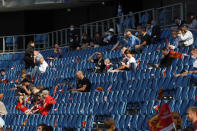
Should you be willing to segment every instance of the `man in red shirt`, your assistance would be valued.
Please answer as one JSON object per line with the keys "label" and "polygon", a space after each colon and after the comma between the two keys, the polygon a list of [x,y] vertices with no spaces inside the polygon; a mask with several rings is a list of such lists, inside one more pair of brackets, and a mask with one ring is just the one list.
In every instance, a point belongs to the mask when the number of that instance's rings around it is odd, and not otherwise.
{"label": "man in red shirt", "polygon": [[43,92],[42,90],[42,95],[44,99],[44,101],[42,105],[40,106],[38,106],[39,112],[43,115],[48,115],[49,110],[50,111],[52,104],[56,104],[56,100],[55,102],[54,97],[49,96],[49,91],[48,90],[44,90]]}

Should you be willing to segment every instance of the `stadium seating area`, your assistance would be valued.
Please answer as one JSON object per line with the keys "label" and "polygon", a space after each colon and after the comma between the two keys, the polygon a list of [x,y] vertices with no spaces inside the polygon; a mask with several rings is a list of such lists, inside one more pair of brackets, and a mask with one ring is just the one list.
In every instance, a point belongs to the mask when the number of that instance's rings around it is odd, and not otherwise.
{"label": "stadium seating area", "polygon": [[[50,112],[48,116],[46,116],[35,114],[28,117],[24,114],[16,109],[16,103],[17,99],[15,95],[15,91],[9,89],[14,87],[14,82],[18,79],[20,70],[24,69],[23,57],[24,53],[6,54],[1,55],[0,67],[8,70],[9,84],[0,84],[0,93],[4,93],[5,97],[3,99],[8,111],[8,115],[2,117],[7,125],[3,128],[9,127],[18,131],[31,131],[35,130],[37,125],[41,123],[45,123],[52,126],[57,123],[56,131],[61,131],[65,128],[75,128],[79,131],[92,130],[95,122],[101,122],[103,121],[102,117],[109,116],[116,121],[116,125],[119,130],[143,131],[148,130],[147,120],[157,113],[154,109],[153,106],[168,102],[172,111],[175,111],[181,114],[183,122],[183,127],[185,127],[189,124],[186,119],[186,109],[196,103],[195,98],[197,94],[197,87],[189,87],[189,77],[174,77],[174,72],[178,73],[184,69],[190,69],[192,66],[192,59],[189,55],[181,59],[175,60],[172,66],[167,69],[148,69],[147,64],[150,63],[159,63],[162,54],[157,49],[167,46],[164,41],[156,44],[147,45],[142,54],[137,54],[135,59],[141,61],[136,73],[130,71],[126,72],[112,73],[106,73],[98,74],[92,73],[92,69],[94,69],[94,65],[88,61],[88,58],[93,52],[100,51],[104,53],[104,58],[108,58],[111,60],[115,67],[118,67],[122,57],[121,51],[117,50],[111,51],[112,45],[105,46],[91,49],[76,51],[70,51],[64,47],[63,52],[63,58],[53,61],[51,66],[47,70],[47,72],[41,75],[40,78],[35,80],[35,85],[43,85],[50,90],[51,95],[57,98],[57,103]],[[77,70],[82,70],[87,78],[91,81],[92,85],[91,92],[85,93],[70,93],[68,89],[75,86],[75,74]],[[172,90],[170,95],[174,98],[170,100],[158,100],[158,92],[162,86],[163,91],[168,89]],[[166,29],[162,31],[162,38],[170,37],[171,31]],[[45,58],[53,55],[53,50],[42,51]],[[178,52],[189,53],[190,48],[182,48],[177,50]],[[53,94],[54,88],[58,83],[60,87],[55,96]],[[102,86],[104,87],[103,91],[97,91],[96,88]],[[138,110],[133,113],[126,113],[130,109]],[[81,127],[84,120],[86,123],[85,128]],[[27,122],[26,125],[22,126],[26,118]],[[197,42],[196,39],[193,47],[197,46]],[[165,75],[162,73],[166,70]],[[80,58],[80,62],[76,60]],[[59,91],[62,89],[64,90],[63,92]],[[49,64],[52,61],[48,61]]]}

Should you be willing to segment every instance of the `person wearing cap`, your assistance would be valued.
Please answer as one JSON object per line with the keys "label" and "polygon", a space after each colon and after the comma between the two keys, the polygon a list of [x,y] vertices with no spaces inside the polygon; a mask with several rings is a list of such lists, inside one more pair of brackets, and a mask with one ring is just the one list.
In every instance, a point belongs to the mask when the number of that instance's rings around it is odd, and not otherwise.
{"label": "person wearing cap", "polygon": [[49,96],[49,91],[47,90],[43,90],[41,94],[42,94],[44,100],[42,105],[40,107],[38,104],[37,108],[38,108],[40,113],[43,115],[48,115],[48,113],[50,110],[52,105],[55,104],[56,104],[56,102],[54,98],[55,97]]}
{"label": "person wearing cap", "polygon": [[105,37],[103,41],[105,44],[116,44],[117,40],[117,37],[115,36],[115,32],[113,28],[110,28],[106,34],[105,33]]}
{"label": "person wearing cap", "polygon": [[5,106],[3,102],[2,103],[2,99],[4,95],[2,94],[0,94],[0,127],[3,127],[5,124],[4,120],[2,118],[3,115],[7,115],[7,111]]}
{"label": "person wearing cap", "polygon": [[179,43],[179,47],[187,47],[191,46],[194,42],[193,33],[192,35],[191,31],[188,30],[188,26],[187,25],[183,25],[183,27],[182,25],[178,35],[180,39]]}

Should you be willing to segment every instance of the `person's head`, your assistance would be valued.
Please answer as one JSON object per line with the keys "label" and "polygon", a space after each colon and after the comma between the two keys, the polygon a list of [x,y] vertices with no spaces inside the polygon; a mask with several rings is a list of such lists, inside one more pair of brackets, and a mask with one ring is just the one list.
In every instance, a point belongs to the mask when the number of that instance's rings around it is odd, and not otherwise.
{"label": "person's head", "polygon": [[104,127],[105,127],[107,131],[114,131],[116,127],[115,122],[115,121],[110,118],[107,118],[104,122]]}
{"label": "person's head", "polygon": [[182,27],[181,25],[181,30],[182,32],[186,32],[188,30],[188,26],[187,25],[183,25]]}
{"label": "person's head", "polygon": [[23,86],[29,86],[31,83],[30,79],[28,79],[27,77],[21,82]]}
{"label": "person's head", "polygon": [[31,40],[28,44],[28,46],[34,47],[35,45],[36,44],[32,41]]}
{"label": "person's head", "polygon": [[83,72],[80,70],[76,72],[76,75],[77,79],[81,79],[81,81],[84,77]]}
{"label": "person's head", "polygon": [[95,34],[96,39],[97,38],[101,37],[100,36],[100,35],[97,31]]}
{"label": "person's head", "polygon": [[93,47],[94,47],[94,42],[92,41],[90,41],[90,46]]}
{"label": "person's head", "polygon": [[43,128],[47,126],[46,124],[39,124],[37,127],[37,131],[43,131]]}
{"label": "person's head", "polygon": [[6,128],[6,130],[4,131],[12,131],[12,129],[10,128]]}
{"label": "person's head", "polygon": [[191,106],[193,107],[189,107],[187,110],[187,114],[188,120],[192,122],[193,123],[197,121],[197,107]]}
{"label": "person's head", "polygon": [[112,36],[115,32],[113,28],[110,28],[109,31],[109,32]]}
{"label": "person's head", "polygon": [[195,58],[197,58],[197,48],[193,48],[191,51],[191,55]]}
{"label": "person's head", "polygon": [[107,65],[107,66],[111,64],[110,59],[109,60],[108,58],[104,60],[105,65]]}
{"label": "person's head", "polygon": [[100,52],[97,53],[97,58],[100,59],[104,58],[103,57],[103,54]]}
{"label": "person's head", "polygon": [[151,23],[147,23],[146,28],[149,29],[151,28]]}
{"label": "person's head", "polygon": [[53,131],[53,127],[51,126],[45,126],[42,131]]}
{"label": "person's head", "polygon": [[57,42],[55,45],[55,49],[56,47],[58,50],[59,46]]}
{"label": "person's head", "polygon": [[43,90],[42,93],[43,98],[47,98],[45,97],[49,96],[49,91],[47,90]]}
{"label": "person's head", "polygon": [[164,47],[164,49],[163,47],[161,51],[164,56],[168,55],[169,51],[168,48]]}
{"label": "person's head", "polygon": [[176,129],[182,129],[182,120],[180,115],[176,112],[172,112],[173,120],[173,121],[175,125]]}
{"label": "person's head", "polygon": [[6,72],[3,68],[1,71],[1,75],[5,75]]}
{"label": "person's head", "polygon": [[178,17],[174,17],[174,20],[175,24],[178,24],[180,20],[180,18]]}
{"label": "person's head", "polygon": [[146,28],[143,27],[141,30],[141,34],[144,35],[146,34]]}
{"label": "person's head", "polygon": [[74,29],[74,25],[70,25],[70,30],[73,31]]}
{"label": "person's head", "polygon": [[195,14],[191,14],[190,16],[190,20],[192,20],[196,19],[196,18]]}
{"label": "person's head", "polygon": [[124,53],[126,57],[127,56],[129,58],[134,57],[134,52],[133,52],[128,49],[126,49]]}
{"label": "person's head", "polygon": [[172,31],[172,34],[171,34],[173,38],[177,38],[178,36],[178,35],[177,31]]}
{"label": "person's head", "polygon": [[130,30],[127,30],[126,33],[126,37],[131,38],[132,34]]}

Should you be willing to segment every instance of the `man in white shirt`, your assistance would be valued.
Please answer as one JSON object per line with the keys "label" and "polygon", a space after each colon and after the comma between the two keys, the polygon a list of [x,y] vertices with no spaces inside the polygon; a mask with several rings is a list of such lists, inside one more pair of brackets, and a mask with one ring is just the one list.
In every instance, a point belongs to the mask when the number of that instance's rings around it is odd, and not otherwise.
{"label": "man in white shirt", "polygon": [[3,102],[2,103],[2,99],[4,95],[2,94],[0,94],[0,127],[2,127],[6,124],[5,123],[1,116],[6,115],[7,115],[7,111],[5,106]]}
{"label": "man in white shirt", "polygon": [[42,54],[37,51],[34,51],[34,62],[40,66],[35,66],[32,72],[32,75],[35,76],[36,74],[45,73],[48,66],[47,62],[45,61],[43,56],[41,55]]}
{"label": "man in white shirt", "polygon": [[192,35],[191,31],[188,30],[188,26],[184,25],[180,28],[182,29],[179,31],[179,35],[178,35],[180,39],[179,46],[180,47],[187,47],[191,46],[194,42],[193,33]]}
{"label": "man in white shirt", "polygon": [[125,55],[128,59],[128,61],[126,63],[122,62],[121,61],[121,66],[118,68],[114,70],[109,71],[111,72],[115,72],[126,71],[133,70],[131,71],[136,71],[137,64],[135,58],[134,57],[134,53],[127,49],[127,51],[126,49],[124,53]]}

